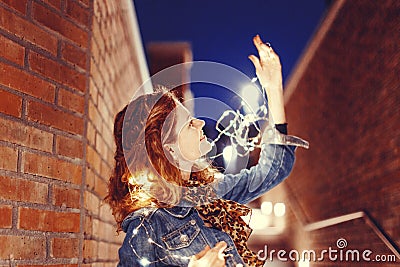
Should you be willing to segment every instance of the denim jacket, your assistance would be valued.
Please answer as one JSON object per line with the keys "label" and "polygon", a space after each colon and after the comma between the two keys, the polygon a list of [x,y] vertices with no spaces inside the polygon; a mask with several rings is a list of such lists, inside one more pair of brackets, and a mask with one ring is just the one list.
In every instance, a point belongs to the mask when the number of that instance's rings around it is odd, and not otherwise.
{"label": "denim jacket", "polygon": [[[224,253],[232,256],[226,257],[226,266],[235,266],[239,263],[245,265],[238,253],[230,236],[224,232],[214,228],[206,226],[194,207],[176,207],[169,208],[144,208],[132,213],[125,218],[122,224],[123,230],[126,234],[123,244],[119,250],[119,267],[126,266],[187,266],[191,256],[200,252],[208,244],[211,248],[220,241],[225,241],[228,245]],[[295,146],[277,145],[263,145],[258,164],[248,169],[243,169],[237,174],[226,174],[215,182],[215,191],[219,197],[235,201],[243,204],[247,203],[263,194],[277,185],[289,175],[294,163]]]}

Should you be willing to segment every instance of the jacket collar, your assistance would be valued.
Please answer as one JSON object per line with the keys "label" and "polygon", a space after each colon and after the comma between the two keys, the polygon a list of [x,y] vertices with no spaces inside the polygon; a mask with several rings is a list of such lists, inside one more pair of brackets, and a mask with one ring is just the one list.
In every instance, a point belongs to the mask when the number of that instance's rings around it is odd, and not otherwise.
{"label": "jacket collar", "polygon": [[121,225],[122,230],[125,232],[127,231],[129,226],[130,222],[136,219],[136,218],[143,217],[151,216],[156,209],[157,208],[142,208],[129,214],[123,221]]}
{"label": "jacket collar", "polygon": [[[139,217],[144,217],[151,216],[156,209],[157,208],[142,208],[128,215],[123,221],[121,227],[125,233],[128,229],[130,222]],[[173,206],[175,207],[167,208],[162,208],[162,211],[163,210],[169,214],[177,218],[183,218],[187,216],[190,212],[192,208],[193,207],[187,207]]]}
{"label": "jacket collar", "polygon": [[164,210],[171,215],[178,218],[183,218],[187,216],[190,212],[192,208],[191,207],[187,207],[173,206],[175,207],[167,208],[163,208],[163,210]]}

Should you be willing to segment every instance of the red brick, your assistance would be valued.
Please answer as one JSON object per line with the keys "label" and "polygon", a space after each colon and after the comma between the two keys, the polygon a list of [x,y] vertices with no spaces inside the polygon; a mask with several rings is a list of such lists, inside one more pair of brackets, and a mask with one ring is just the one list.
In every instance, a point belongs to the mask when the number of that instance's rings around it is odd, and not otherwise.
{"label": "red brick", "polygon": [[0,244],[5,244],[7,245],[2,245],[2,249],[0,251],[0,259],[9,260],[10,258],[17,259],[43,259],[46,255],[46,242],[44,237],[20,236],[4,235],[0,235]]}
{"label": "red brick", "polygon": [[[105,197],[108,191],[107,183],[102,179],[96,176],[95,181],[95,192],[101,196],[99,197]],[[107,173],[111,173],[109,172],[104,172]]]}
{"label": "red brick", "polygon": [[15,171],[17,171],[17,160],[18,156],[17,154],[17,150],[13,148],[2,146],[0,146],[0,152],[1,158],[0,165],[0,169]]}
{"label": "red brick", "polygon": [[87,188],[91,190],[94,190],[95,186],[95,175],[93,171],[92,171],[90,167],[87,167],[86,170],[86,180],[85,178]]}
{"label": "red brick", "polygon": [[22,39],[30,42],[50,52],[55,55],[57,54],[57,38],[30,22],[27,21],[21,18],[1,7],[0,8],[0,28],[1,28],[12,34],[14,34]]}
{"label": "red brick", "polygon": [[6,59],[18,64],[22,66],[24,63],[24,58],[25,48],[18,44],[5,37],[2,35],[0,35],[0,57],[6,58]]}
{"label": "red brick", "polygon": [[0,205],[0,215],[1,213],[0,220],[0,228],[11,228],[12,226],[12,206],[8,205]]}
{"label": "red brick", "polygon": [[53,205],[58,206],[64,206],[70,208],[79,208],[80,206],[80,191],[77,189],[72,189],[67,187],[63,187],[55,185],[53,189]]}
{"label": "red brick", "polygon": [[49,157],[28,152],[23,152],[23,172],[43,176],[69,182],[76,184],[80,184],[82,177],[82,167],[69,162],[64,161],[60,159]]}
{"label": "red brick", "polygon": [[92,101],[89,101],[88,113],[90,121],[92,122],[94,127],[101,132],[100,130],[102,126],[103,120],[99,111],[96,106],[93,105]]}
{"label": "red brick", "polygon": [[93,169],[98,170],[100,170],[101,166],[101,159],[99,155],[91,146],[87,145],[87,155],[86,159],[87,161]]}
{"label": "red brick", "polygon": [[114,252],[117,251],[118,251],[119,247],[118,245],[106,242],[99,242],[98,251],[99,252],[98,256],[99,260],[112,260],[117,261],[118,259],[118,254]]}
{"label": "red brick", "polygon": [[85,105],[85,100],[84,96],[81,96],[63,89],[59,89],[58,100],[58,105],[59,105],[68,109],[82,114],[84,113]]}
{"label": "red brick", "polygon": [[112,211],[109,205],[101,205],[100,208],[100,213],[99,215],[103,222],[104,221],[111,223],[109,224],[113,224],[115,223],[115,219],[113,215],[112,216]]}
{"label": "red brick", "polygon": [[87,6],[89,6],[89,1],[91,0],[79,0],[80,2]]}
{"label": "red brick", "polygon": [[29,62],[31,69],[41,74],[46,77],[50,78],[60,83],[71,87],[77,90],[84,92],[86,85],[86,79],[85,75],[69,67],[60,64],[41,55],[31,51],[29,54]]}
{"label": "red brick", "polygon": [[41,5],[33,2],[33,18],[40,23],[52,30],[75,42],[79,45],[83,47],[87,47],[88,43],[88,33],[63,18],[57,14],[54,13],[48,9]]}
{"label": "red brick", "polygon": [[40,267],[44,266],[49,267],[78,267],[78,265],[76,264],[41,264],[39,265],[17,265],[17,267]]}
{"label": "red brick", "polygon": [[96,215],[98,215],[99,214],[100,200],[97,196],[90,192],[86,191],[85,190],[84,199],[84,206],[87,210]]}
{"label": "red brick", "polygon": [[0,199],[7,199],[17,201],[37,203],[45,204],[47,202],[48,190],[48,185],[43,183],[36,182],[23,179],[0,176],[0,185],[1,183],[0,192]]}
{"label": "red brick", "polygon": [[62,46],[61,52],[62,58],[70,62],[71,63],[75,64],[84,69],[86,69],[86,52],[70,44],[64,42]]}
{"label": "red brick", "polygon": [[84,26],[89,27],[90,24],[89,19],[89,14],[88,10],[82,7],[74,1],[70,0],[67,0],[66,3],[66,14],[76,21]]}
{"label": "red brick", "polygon": [[54,238],[52,241],[52,251],[50,255],[55,258],[78,258],[79,254],[79,240],[75,238]]}
{"label": "red brick", "polygon": [[45,101],[50,102],[54,102],[55,90],[55,86],[30,74],[25,71],[18,69],[0,62],[0,83],[6,86],[16,90],[38,98]]}
{"label": "red brick", "polygon": [[87,135],[87,139],[89,144],[94,145],[95,145],[96,131],[92,123],[90,122],[88,122]]}
{"label": "red brick", "polygon": [[17,265],[17,267],[44,267],[42,266],[51,267],[78,267],[78,265],[76,264],[49,264],[51,265],[47,264],[48,265],[44,264],[39,264],[41,265]]}
{"label": "red brick", "polygon": [[25,15],[26,13],[27,0],[0,0],[4,3],[16,10]]}
{"label": "red brick", "polygon": [[93,233],[93,216],[85,216],[84,224],[85,222],[84,229],[84,235],[87,236],[91,236]]}
{"label": "red brick", "polygon": [[61,0],[41,0],[44,2],[58,9],[59,10],[61,10]]}
{"label": "red brick", "polygon": [[97,20],[93,20],[92,27],[92,34],[91,51],[91,55],[95,62],[91,62],[97,64],[100,60],[100,56],[105,53],[104,52],[105,48],[105,43],[104,45],[105,40],[102,38],[101,33],[99,22]]}
{"label": "red brick", "polygon": [[20,122],[13,121],[5,119],[0,117],[0,139],[5,141],[40,150],[50,152],[52,151],[53,134],[47,132],[24,124]]}
{"label": "red brick", "polygon": [[0,112],[13,116],[17,117],[21,117],[22,107],[22,99],[21,97],[8,92],[0,89]]}
{"label": "red brick", "polygon": [[82,141],[77,140],[62,136],[57,136],[56,143],[56,152],[61,155],[74,158],[82,158],[83,154],[83,146]]}
{"label": "red brick", "polygon": [[34,121],[72,133],[83,135],[83,119],[46,105],[33,101],[29,101],[27,109],[27,116],[29,120]]}
{"label": "red brick", "polygon": [[[89,99],[96,105],[97,105],[98,97],[99,93],[97,87],[97,86],[94,81],[94,79],[91,75],[90,80],[89,87],[90,97]],[[92,61],[94,61],[93,59]]]}
{"label": "red brick", "polygon": [[78,213],[59,212],[44,210],[35,209],[20,207],[19,209],[18,228],[20,229],[33,230],[53,232],[79,232],[80,227],[80,214]]}
{"label": "red brick", "polygon": [[[101,134],[100,132],[99,134],[96,138],[96,151],[98,151],[98,153],[104,157],[106,157],[108,151],[108,147],[106,145],[104,140],[100,134]],[[106,127],[102,127],[103,130]],[[104,161],[104,158],[103,159]]]}
{"label": "red brick", "polygon": [[84,259],[95,259],[97,258],[98,250],[98,241],[92,240],[84,240],[83,255]]}
{"label": "red brick", "polygon": [[[343,1],[329,29],[324,28],[323,40],[317,46],[309,45],[317,50],[306,51],[305,55],[313,55],[308,62],[300,69],[293,71],[301,74],[296,83],[292,85],[293,93],[287,104],[287,114],[291,132],[307,136],[310,143],[310,150],[297,149],[295,166],[288,180],[290,187],[288,202],[295,202],[293,212],[312,222],[365,209],[390,238],[400,240],[398,213],[400,200],[399,189],[399,122],[396,110],[399,110],[399,60],[400,52],[398,48],[399,38],[392,35],[399,27],[398,13],[400,6],[400,2],[396,1]],[[300,227],[296,227],[295,218],[291,221],[287,221],[288,228],[287,232],[296,237],[290,243],[310,249],[331,245],[340,237],[345,237],[352,248],[369,245],[377,254],[385,246],[361,219],[312,232],[312,238],[307,238]],[[359,266],[365,264],[355,263],[347,266]],[[338,265],[333,263],[320,266]]]}

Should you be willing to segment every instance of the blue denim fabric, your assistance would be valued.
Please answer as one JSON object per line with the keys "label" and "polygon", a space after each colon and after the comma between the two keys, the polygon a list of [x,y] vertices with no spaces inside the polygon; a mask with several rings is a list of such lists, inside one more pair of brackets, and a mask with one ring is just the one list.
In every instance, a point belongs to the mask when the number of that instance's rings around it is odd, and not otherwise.
{"label": "blue denim fabric", "polygon": [[[194,207],[173,207],[171,208],[144,208],[130,214],[122,223],[122,227],[126,235],[123,244],[119,250],[119,266],[188,266],[189,258],[202,250],[207,245],[212,247],[220,241],[225,241],[228,245],[225,254],[231,254],[226,260],[226,266],[235,266],[240,263],[245,265],[238,253],[232,240],[229,235],[222,231],[205,226],[197,211]],[[276,186],[288,176],[294,164],[294,155],[295,147],[279,145],[263,145],[258,164],[249,169],[245,169],[237,174],[228,174],[215,181],[212,186],[219,197],[232,200],[241,203],[247,203]],[[149,238],[157,244],[150,243]]]}

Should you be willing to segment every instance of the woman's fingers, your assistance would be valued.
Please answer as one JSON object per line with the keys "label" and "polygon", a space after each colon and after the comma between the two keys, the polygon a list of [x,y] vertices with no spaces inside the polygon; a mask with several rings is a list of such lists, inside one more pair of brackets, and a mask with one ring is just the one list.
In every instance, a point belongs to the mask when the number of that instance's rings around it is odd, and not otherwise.
{"label": "woman's fingers", "polygon": [[223,241],[222,241],[218,243],[216,247],[217,249],[218,247],[218,257],[220,260],[224,260],[224,251],[227,247],[227,244]]}
{"label": "woman's fingers", "polygon": [[[221,241],[217,243],[213,249],[214,250],[220,255],[221,254],[223,255],[223,253],[227,246],[227,243],[225,241]],[[223,256],[221,257],[223,258]]]}
{"label": "woman's fingers", "polygon": [[248,57],[250,59],[255,67],[257,73],[260,69],[261,71],[261,66],[259,58],[255,57],[257,56],[251,55]]}
{"label": "woman's fingers", "polygon": [[253,38],[253,42],[259,52],[261,50],[261,46],[262,42],[260,36],[258,34],[254,37]]}
{"label": "woman's fingers", "polygon": [[209,249],[210,251],[210,246],[207,245],[204,249],[195,255],[194,256],[195,259],[197,260],[201,258],[206,254]]}
{"label": "woman's fingers", "polygon": [[258,51],[259,52],[264,50],[268,50],[272,48],[270,46],[269,43],[268,44],[263,42],[259,35],[258,34],[253,38],[253,42],[256,47]]}
{"label": "woman's fingers", "polygon": [[259,56],[256,61],[256,57],[252,55],[253,56],[249,57],[252,61],[256,68],[256,70],[258,66],[260,68],[264,66],[262,65],[268,64],[269,59],[270,60],[274,53],[271,47],[266,44],[265,45],[258,34],[253,38],[253,42],[257,49]]}
{"label": "woman's fingers", "polygon": [[207,246],[200,252],[193,256],[192,256],[188,266],[191,267],[224,267],[225,265],[225,260],[224,255],[223,253],[227,246],[226,242],[222,241],[218,243],[212,249],[208,246]]}

